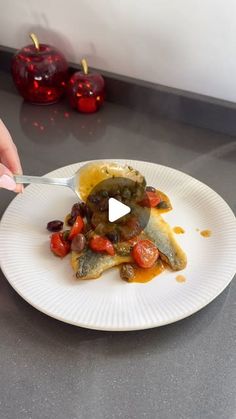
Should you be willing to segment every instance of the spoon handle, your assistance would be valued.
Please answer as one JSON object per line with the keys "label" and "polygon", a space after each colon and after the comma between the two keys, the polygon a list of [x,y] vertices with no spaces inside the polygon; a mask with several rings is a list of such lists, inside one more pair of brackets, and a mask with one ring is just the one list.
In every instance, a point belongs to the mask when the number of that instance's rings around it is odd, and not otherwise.
{"label": "spoon handle", "polygon": [[36,176],[18,175],[14,175],[14,179],[17,184],[27,184],[32,183],[41,184],[56,185],[65,186],[69,186],[69,179],[67,178],[51,178]]}

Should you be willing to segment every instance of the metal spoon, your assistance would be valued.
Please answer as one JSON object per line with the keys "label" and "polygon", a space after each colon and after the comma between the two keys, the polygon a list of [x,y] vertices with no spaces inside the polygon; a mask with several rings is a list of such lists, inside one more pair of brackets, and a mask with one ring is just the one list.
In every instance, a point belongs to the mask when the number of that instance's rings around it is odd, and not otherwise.
{"label": "metal spoon", "polygon": [[[83,182],[87,176],[91,176],[90,170],[94,167],[101,171],[105,169],[105,172],[103,180],[114,175],[116,176],[129,178],[136,182],[143,183],[145,178],[136,170],[126,165],[123,166],[116,163],[108,162],[98,162],[91,162],[87,163],[80,167],[77,171],[72,177],[66,178],[50,178],[37,176],[19,175],[13,175],[14,179],[17,184],[28,184],[32,183],[41,184],[54,185],[68,187],[73,190],[78,197],[81,202],[80,189],[80,177],[83,172]],[[109,169],[109,173],[107,175],[107,169]],[[86,173],[86,177],[84,176]]]}
{"label": "metal spoon", "polygon": [[37,176],[19,175],[14,175],[13,177],[16,183],[19,184],[31,184],[29,183],[41,184],[54,185],[68,187],[74,191],[81,201],[81,198],[79,192],[79,187],[78,189],[79,184],[80,170],[78,170],[75,174],[74,176],[67,178],[50,178]]}

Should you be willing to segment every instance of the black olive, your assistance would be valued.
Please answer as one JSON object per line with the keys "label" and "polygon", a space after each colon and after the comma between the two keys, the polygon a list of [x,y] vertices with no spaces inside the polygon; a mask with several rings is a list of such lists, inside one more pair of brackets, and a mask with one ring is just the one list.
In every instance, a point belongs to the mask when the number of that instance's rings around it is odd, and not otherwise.
{"label": "black olive", "polygon": [[156,189],[155,188],[151,186],[147,186],[146,189],[147,192],[156,192]]}
{"label": "black olive", "polygon": [[75,218],[79,215],[81,215],[80,212],[80,203],[75,203],[77,204],[74,204],[71,210],[71,217],[74,218]]}
{"label": "black olive", "polygon": [[49,222],[48,222],[47,226],[47,230],[51,232],[57,232],[61,230],[62,230],[63,226],[63,222],[59,220],[54,220]]}
{"label": "black olive", "polygon": [[71,246],[72,251],[81,252],[84,248],[86,244],[86,240],[84,235],[80,233],[74,237],[72,241]]}
{"label": "black olive", "polygon": [[70,226],[73,226],[74,222],[75,224],[76,217],[71,217],[67,220],[67,224]]}
{"label": "black olive", "polygon": [[123,264],[120,270],[120,275],[122,279],[128,282],[131,282],[135,275],[135,272],[133,266],[129,264]]}
{"label": "black olive", "polygon": [[88,198],[91,203],[96,204],[97,204],[101,201],[102,197],[98,196],[100,195],[91,194]]}
{"label": "black olive", "polygon": [[168,203],[166,201],[162,201],[158,204],[157,204],[156,208],[161,209],[168,209],[169,207]]}
{"label": "black olive", "polygon": [[82,201],[79,205],[79,211],[81,216],[84,217],[85,217],[85,215],[86,207],[87,207],[85,203],[83,202]]}
{"label": "black olive", "polygon": [[109,240],[113,243],[118,243],[119,239],[119,235],[118,232],[114,231],[110,231],[112,232],[108,232],[106,235]]}
{"label": "black olive", "polygon": [[98,209],[98,211],[102,212],[107,211],[108,207],[108,200],[107,198],[103,198],[100,202],[97,207]]}
{"label": "black olive", "polygon": [[86,217],[89,222],[90,218],[91,220],[92,212],[90,208],[86,203],[82,202],[80,204],[80,213],[82,217]]}

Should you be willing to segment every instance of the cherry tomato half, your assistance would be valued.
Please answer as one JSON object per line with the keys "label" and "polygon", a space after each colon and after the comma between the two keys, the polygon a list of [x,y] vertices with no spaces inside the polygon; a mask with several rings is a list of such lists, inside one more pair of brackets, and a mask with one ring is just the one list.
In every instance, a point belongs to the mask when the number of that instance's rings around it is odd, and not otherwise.
{"label": "cherry tomato half", "polygon": [[84,227],[84,222],[81,216],[77,216],[75,221],[70,231],[70,233],[68,239],[71,240],[78,234],[81,233]]}
{"label": "cherry tomato half", "polygon": [[156,192],[148,191],[146,192],[146,196],[140,203],[140,205],[146,207],[155,207],[161,202],[161,198],[160,197]]}
{"label": "cherry tomato half", "polygon": [[95,236],[90,240],[89,245],[92,250],[96,252],[105,252],[112,256],[114,256],[115,252],[113,245],[110,240],[103,236]]}
{"label": "cherry tomato half", "polygon": [[143,268],[148,268],[152,267],[158,258],[159,256],[159,252],[157,248],[154,243],[153,243],[149,240],[141,240],[133,247],[132,251],[132,255],[137,265]]}
{"label": "cherry tomato half", "polygon": [[63,236],[62,233],[53,233],[51,237],[50,246],[51,250],[56,256],[63,257],[67,255],[70,251],[70,245],[67,241],[63,240]]}

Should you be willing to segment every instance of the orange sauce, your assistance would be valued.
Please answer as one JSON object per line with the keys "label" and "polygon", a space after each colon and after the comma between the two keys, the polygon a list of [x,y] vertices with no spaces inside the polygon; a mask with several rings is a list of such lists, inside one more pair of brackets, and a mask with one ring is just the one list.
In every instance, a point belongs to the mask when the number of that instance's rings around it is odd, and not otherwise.
{"label": "orange sauce", "polygon": [[148,282],[151,280],[156,276],[160,274],[164,271],[165,268],[164,265],[160,259],[153,267],[146,269],[134,266],[135,272],[135,277],[129,282],[133,282],[144,283]]}
{"label": "orange sauce", "polygon": [[182,275],[177,275],[176,277],[176,281],[179,283],[183,283],[186,282],[186,278]]}
{"label": "orange sauce", "polygon": [[206,238],[211,236],[212,234],[211,230],[202,230],[200,233],[202,236]]}
{"label": "orange sauce", "polygon": [[157,192],[161,199],[161,201],[165,201],[168,205],[168,208],[158,208],[158,212],[161,213],[163,213],[168,212],[172,210],[172,206],[169,198],[166,194],[161,191],[157,189],[156,188],[156,192]]}
{"label": "orange sauce", "polygon": [[177,226],[173,228],[174,233],[179,234],[184,234],[185,232],[185,231],[182,227],[178,226]]}
{"label": "orange sauce", "polygon": [[95,164],[91,164],[91,166],[85,167],[80,169],[80,174],[79,185],[76,186],[79,187],[80,194],[82,199],[85,201],[94,187],[99,183],[107,179],[111,176],[106,170],[106,168],[98,166]]}
{"label": "orange sauce", "polygon": [[79,181],[77,185],[77,189],[79,190],[81,198],[85,201],[95,186],[97,186],[101,182],[108,179],[116,177],[126,177],[138,182],[143,181],[143,176],[129,166],[123,167],[118,164],[110,162],[102,162],[98,163],[91,163],[80,168]]}

